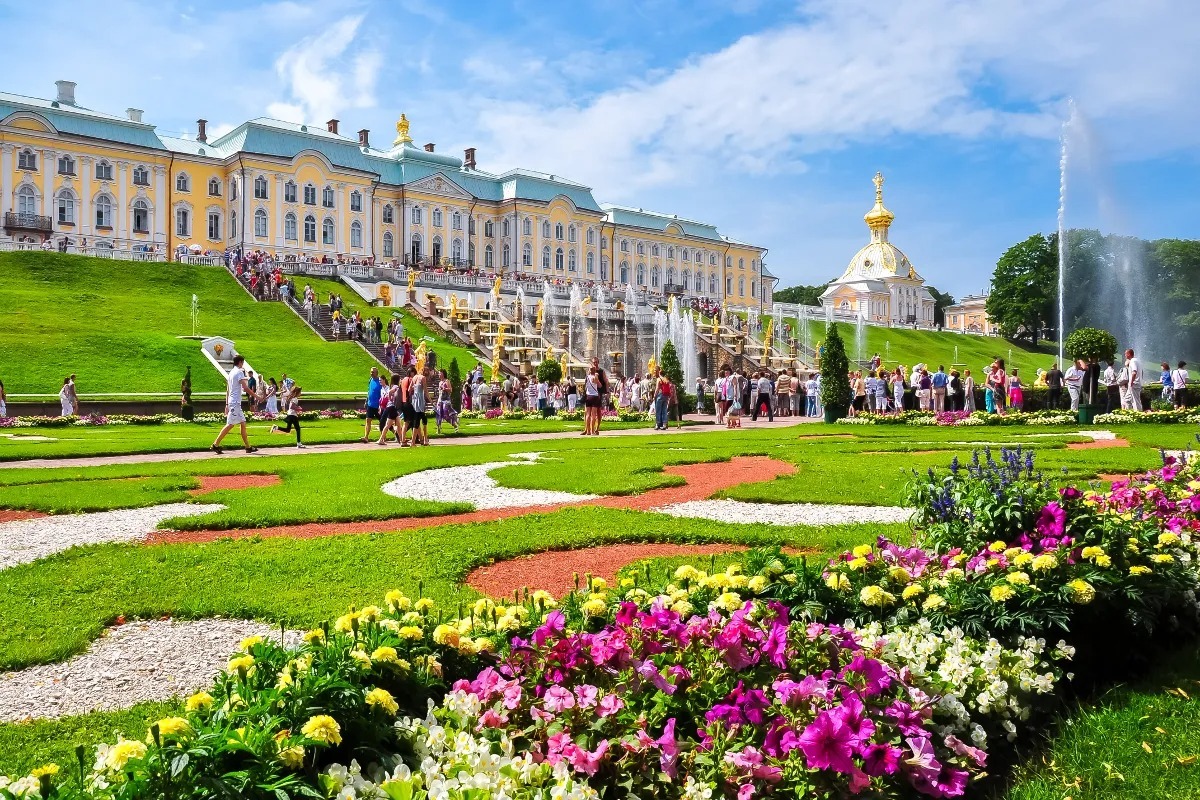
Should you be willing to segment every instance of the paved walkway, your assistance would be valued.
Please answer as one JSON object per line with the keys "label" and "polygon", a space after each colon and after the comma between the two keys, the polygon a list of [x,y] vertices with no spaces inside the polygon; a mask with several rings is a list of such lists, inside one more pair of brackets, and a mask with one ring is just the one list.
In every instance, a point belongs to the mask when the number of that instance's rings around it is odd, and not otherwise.
{"label": "paved walkway", "polygon": [[[377,446],[354,442],[309,445],[303,449],[287,446],[262,447],[257,453],[247,454],[239,447],[234,446],[235,439],[228,439],[225,454],[220,456],[208,450],[120,455],[30,459],[0,462],[0,469],[109,466],[113,465],[246,458],[250,459],[266,457],[359,451],[365,449],[380,450]],[[573,438],[581,436],[580,431],[462,436],[430,439],[433,446],[458,446],[478,444],[510,443]],[[787,427],[821,421],[820,418],[794,417],[781,417],[772,422],[762,419],[754,422],[745,417],[742,422],[742,430]],[[690,415],[685,418],[690,422],[700,423],[670,430],[670,434],[681,433],[713,432],[725,429],[714,424],[715,417],[704,415]],[[626,429],[605,433],[603,427],[597,441],[619,436],[652,436],[661,434],[651,427]]]}

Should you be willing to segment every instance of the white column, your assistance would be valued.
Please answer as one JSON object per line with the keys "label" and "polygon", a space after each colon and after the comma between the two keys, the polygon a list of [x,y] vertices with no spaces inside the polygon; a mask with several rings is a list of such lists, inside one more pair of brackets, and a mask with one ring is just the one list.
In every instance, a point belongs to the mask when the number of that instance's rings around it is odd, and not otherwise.
{"label": "white column", "polygon": [[284,247],[284,213],[283,209],[284,177],[281,173],[275,173],[274,204],[274,213],[276,221],[276,226],[275,247]]}
{"label": "white column", "polygon": [[16,147],[9,143],[2,143],[0,147],[0,215],[11,210],[15,212],[15,208],[11,205],[13,190],[11,178],[13,170],[12,161],[12,155]]}
{"label": "white column", "polygon": [[167,215],[166,168],[156,164],[153,168],[155,179],[155,219],[151,234],[151,243],[167,242],[168,219]]}
{"label": "white column", "polygon": [[[79,215],[78,220],[81,237],[88,237],[92,235],[93,222],[90,209],[91,191],[91,181],[93,169],[93,159],[89,156],[81,156],[80,160],[81,180],[82,186],[79,207]],[[88,245],[94,245],[93,241]]]}
{"label": "white column", "polygon": [[130,212],[127,199],[128,179],[127,164],[123,162],[116,165],[116,172],[118,188],[118,206],[115,213],[116,234],[119,240],[125,240],[128,236],[128,232],[131,226]]}
{"label": "white column", "polygon": [[349,228],[352,217],[349,208],[349,189],[345,183],[338,183],[337,190],[335,216],[335,251],[346,253],[351,251],[349,235]]}
{"label": "white column", "polygon": [[43,200],[43,215],[54,218],[53,207],[53,175],[56,169],[55,159],[56,153],[52,150],[42,150]]}

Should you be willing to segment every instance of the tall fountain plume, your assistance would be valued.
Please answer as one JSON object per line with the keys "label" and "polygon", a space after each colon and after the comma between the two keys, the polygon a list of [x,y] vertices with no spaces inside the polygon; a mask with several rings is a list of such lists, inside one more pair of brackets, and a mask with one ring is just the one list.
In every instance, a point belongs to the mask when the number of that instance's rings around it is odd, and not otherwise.
{"label": "tall fountain plume", "polygon": [[1068,184],[1069,149],[1068,145],[1071,129],[1077,118],[1076,109],[1073,99],[1068,99],[1069,114],[1063,125],[1060,140],[1060,168],[1059,201],[1057,215],[1058,247],[1057,305],[1058,315],[1058,363],[1062,366],[1066,323],[1065,310],[1065,281],[1068,247],[1065,216]]}

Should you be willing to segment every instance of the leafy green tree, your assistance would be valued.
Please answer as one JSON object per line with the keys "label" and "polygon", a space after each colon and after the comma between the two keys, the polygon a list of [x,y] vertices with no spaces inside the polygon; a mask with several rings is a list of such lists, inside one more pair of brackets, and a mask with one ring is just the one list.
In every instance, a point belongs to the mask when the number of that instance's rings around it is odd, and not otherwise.
{"label": "leafy green tree", "polygon": [[536,372],[538,381],[553,384],[560,382],[563,376],[562,367],[559,361],[552,359],[545,359],[539,363]]}
{"label": "leafy green tree", "polygon": [[1065,340],[1064,347],[1067,355],[1073,359],[1081,359],[1087,362],[1114,361],[1118,345],[1116,338],[1109,331],[1095,328],[1081,328],[1072,332]]}
{"label": "leafy green tree", "polygon": [[829,327],[824,343],[820,363],[821,385],[821,401],[827,410],[833,412],[836,418],[845,417],[851,402],[851,388],[848,375],[849,365],[844,343],[839,332],[837,323],[832,323]]}
{"label": "leafy green tree", "polygon": [[695,397],[691,390],[695,387],[685,387],[682,367],[676,350],[672,342],[668,341],[664,345],[659,360],[659,367],[674,386],[678,400],[680,413],[691,413],[695,408]]}
{"label": "leafy green tree", "polygon": [[1200,240],[1159,240],[1151,244],[1152,262],[1156,269],[1158,294],[1166,301],[1168,314],[1172,322],[1171,326],[1179,340],[1177,346],[1180,350],[1187,349],[1188,354],[1195,358],[1200,354],[1196,344],[1200,339]]}
{"label": "leafy green tree", "polygon": [[827,289],[828,284],[820,285],[799,285],[773,291],[773,302],[814,306],[819,305],[820,295]]}
{"label": "leafy green tree", "polygon": [[934,321],[935,325],[941,326],[945,326],[945,309],[950,306],[955,304],[955,298],[951,295],[940,291],[931,285],[926,285],[927,289],[935,300],[935,308]]}
{"label": "leafy green tree", "polygon": [[1036,233],[1024,241],[1008,249],[998,260],[986,306],[989,317],[998,325],[1001,335],[1009,338],[1029,341],[1036,346],[1042,329],[1055,323],[1057,274],[1056,251],[1050,238]]}
{"label": "leafy green tree", "polygon": [[451,384],[452,389],[451,394],[451,402],[457,409],[461,402],[461,388],[462,382],[461,369],[456,357],[452,357],[447,370],[447,377]]}

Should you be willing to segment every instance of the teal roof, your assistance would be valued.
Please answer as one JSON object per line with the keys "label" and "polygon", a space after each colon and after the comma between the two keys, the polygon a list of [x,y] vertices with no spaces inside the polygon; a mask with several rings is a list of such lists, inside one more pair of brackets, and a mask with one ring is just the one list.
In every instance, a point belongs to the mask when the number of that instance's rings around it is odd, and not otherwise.
{"label": "teal roof", "polygon": [[715,226],[660,213],[606,204],[603,208],[610,222],[662,232],[671,224],[677,225],[686,235],[714,241],[726,241],[719,233]]}
{"label": "teal roof", "polygon": [[525,170],[510,170],[497,178],[503,183],[503,199],[526,199],[547,202],[560,195],[567,197],[577,208],[600,213],[602,210],[593,197],[590,188],[557,176]]}
{"label": "teal roof", "polygon": [[18,111],[30,111],[43,117],[61,133],[101,140],[113,141],[158,150],[165,149],[157,136],[153,125],[133,122],[126,118],[95,111],[74,105],[4,93],[0,93],[0,120]]}

